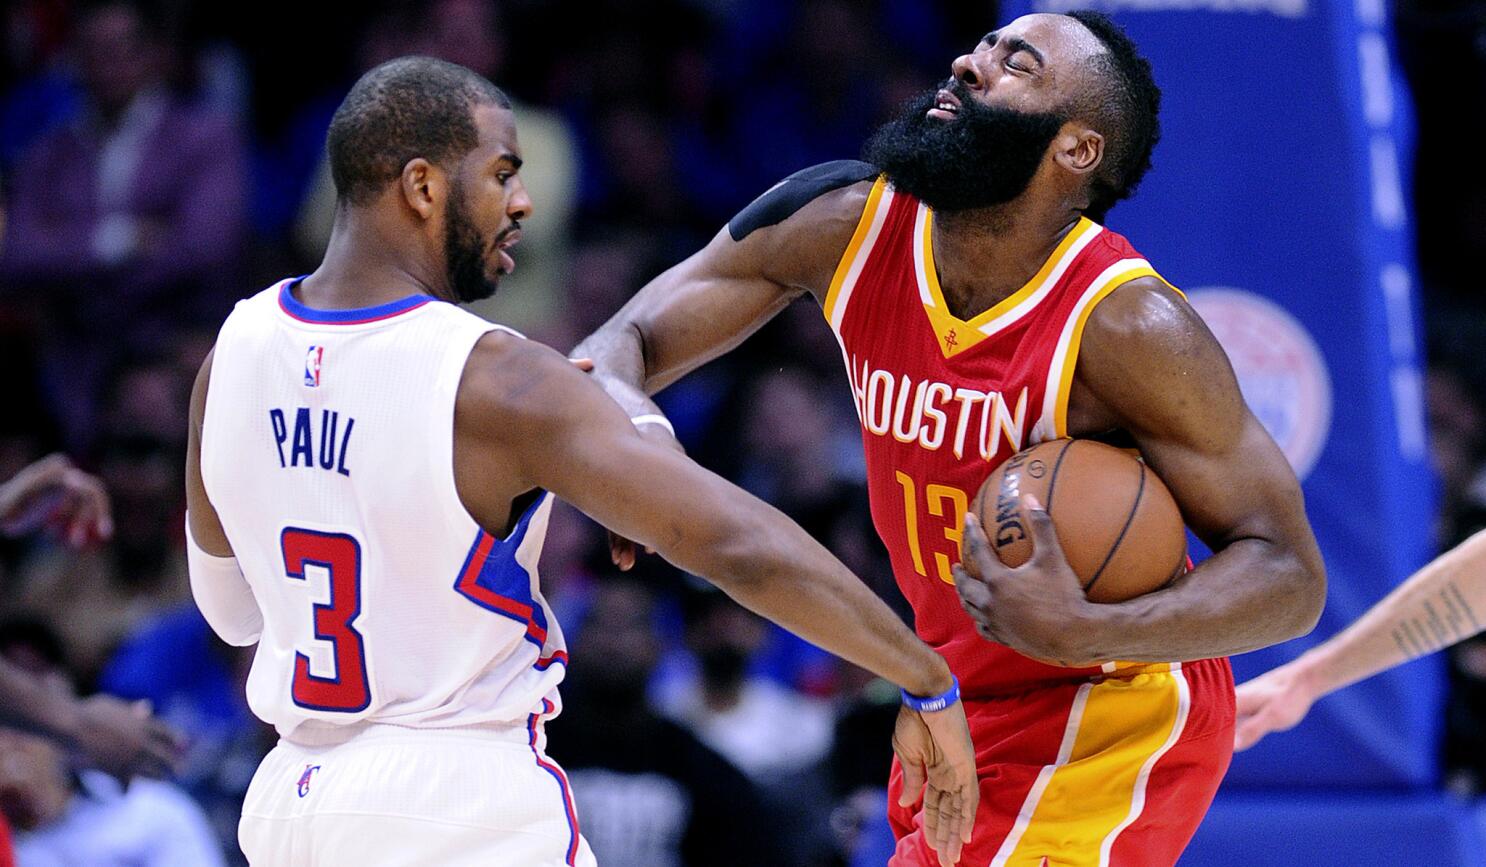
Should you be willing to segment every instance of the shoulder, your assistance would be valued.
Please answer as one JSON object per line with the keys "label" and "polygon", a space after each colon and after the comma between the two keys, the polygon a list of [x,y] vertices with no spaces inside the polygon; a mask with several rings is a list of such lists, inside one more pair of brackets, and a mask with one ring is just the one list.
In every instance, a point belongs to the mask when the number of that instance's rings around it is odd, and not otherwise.
{"label": "shoulder", "polygon": [[1083,338],[1086,352],[1090,350],[1129,353],[1133,350],[1157,356],[1174,354],[1180,355],[1200,346],[1216,345],[1216,341],[1201,318],[1183,296],[1160,278],[1152,276],[1141,276],[1122,284],[1094,308],[1087,323]]}
{"label": "shoulder", "polygon": [[766,191],[736,215],[728,224],[728,232],[735,241],[741,241],[759,229],[777,225],[808,209],[817,218],[827,220],[833,215],[841,217],[860,214],[872,183],[880,172],[873,164],[852,160],[839,160],[816,165],[792,174]]}
{"label": "shoulder", "polygon": [[1157,277],[1140,277],[1120,286],[1094,308],[1085,327],[1076,376],[1079,383],[1125,428],[1187,430],[1214,425],[1242,408],[1242,399],[1228,358],[1200,316],[1181,295]]}
{"label": "shoulder", "polygon": [[724,236],[732,242],[733,250],[762,275],[781,285],[807,290],[822,295],[858,225],[878,175],[877,167],[859,161],[840,161],[818,165],[794,174],[769,189],[730,221]]}
{"label": "shoulder", "polygon": [[562,355],[549,347],[508,330],[497,328],[482,334],[469,354],[457,393],[456,418],[487,438],[504,439],[523,436],[562,421],[574,412],[592,386],[587,377]]}

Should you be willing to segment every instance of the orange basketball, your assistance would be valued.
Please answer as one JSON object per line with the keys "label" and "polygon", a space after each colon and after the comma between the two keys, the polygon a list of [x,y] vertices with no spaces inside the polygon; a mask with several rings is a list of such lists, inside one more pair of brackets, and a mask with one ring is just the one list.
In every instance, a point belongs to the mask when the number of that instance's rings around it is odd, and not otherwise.
{"label": "orange basketball", "polygon": [[1186,534],[1180,511],[1165,485],[1144,463],[1129,453],[1093,440],[1063,439],[1037,444],[1016,454],[999,466],[981,487],[972,506],[1000,560],[1011,567],[1022,565],[1032,556],[1033,542],[1023,510],[1023,497],[1035,495],[1050,515],[1065,555],[1091,602],[1120,602],[1162,588],[1184,572],[1186,564]]}

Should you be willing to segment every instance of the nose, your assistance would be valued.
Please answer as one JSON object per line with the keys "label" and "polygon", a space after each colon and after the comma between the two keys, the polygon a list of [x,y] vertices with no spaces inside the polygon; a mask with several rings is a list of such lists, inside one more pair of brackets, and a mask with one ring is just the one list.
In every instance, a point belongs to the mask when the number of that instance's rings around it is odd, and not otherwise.
{"label": "nose", "polygon": [[952,74],[954,78],[971,90],[978,90],[981,86],[982,79],[975,66],[975,58],[973,54],[963,54],[955,59],[952,64]]}
{"label": "nose", "polygon": [[512,191],[507,200],[507,214],[512,220],[523,221],[529,219],[533,211],[533,205],[525,187],[518,176],[512,179]]}

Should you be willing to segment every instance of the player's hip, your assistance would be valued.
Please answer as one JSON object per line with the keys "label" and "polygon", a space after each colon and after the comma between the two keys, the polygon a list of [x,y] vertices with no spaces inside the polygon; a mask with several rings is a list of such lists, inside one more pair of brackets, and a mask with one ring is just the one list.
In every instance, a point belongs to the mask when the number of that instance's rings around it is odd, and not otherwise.
{"label": "player's hip", "polygon": [[[546,838],[557,852],[550,864],[582,863],[576,810],[565,772],[545,754],[545,738],[539,716],[522,726],[468,730],[433,730],[375,726],[341,745],[310,746],[282,741],[263,759],[245,797],[239,835],[246,851],[252,845],[260,851],[276,851],[296,840],[322,839],[328,835],[355,838],[346,829],[382,822],[384,827],[431,828],[427,835],[465,839],[464,846],[500,848],[499,841],[510,835]],[[391,863],[374,857],[370,863]]]}
{"label": "player's hip", "polygon": [[[1148,666],[1114,675],[966,704],[981,780],[981,798],[970,864],[1038,864],[1045,855],[1052,864],[1161,864],[1173,862],[1197,827],[1228,766],[1232,750],[1233,712],[1232,678],[1226,660],[1210,660],[1186,665]],[[901,839],[899,854],[924,846],[916,831],[916,811],[890,807],[890,815]],[[902,781],[894,769],[892,805]],[[894,863],[917,864],[911,859]]]}

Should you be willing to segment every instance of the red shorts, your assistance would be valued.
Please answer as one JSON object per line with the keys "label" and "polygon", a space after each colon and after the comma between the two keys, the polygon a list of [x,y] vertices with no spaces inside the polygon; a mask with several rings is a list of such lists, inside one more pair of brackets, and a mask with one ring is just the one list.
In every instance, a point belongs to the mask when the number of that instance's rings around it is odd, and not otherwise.
{"label": "red shorts", "polygon": [[[966,708],[980,775],[981,796],[972,842],[964,849],[960,864],[976,867],[1039,867],[1043,865],[1149,867],[1173,865],[1197,829],[1229,765],[1233,748],[1234,696],[1231,668],[1225,658],[1177,665],[1122,666],[1116,674],[1096,682],[1075,682],[991,700],[967,702]],[[921,803],[910,809],[897,806],[903,775],[895,760],[889,787],[889,818],[898,841],[890,867],[938,867],[938,860],[921,832]]]}
{"label": "red shorts", "polygon": [[0,814],[0,867],[14,867],[13,854],[9,829],[4,816]]}

